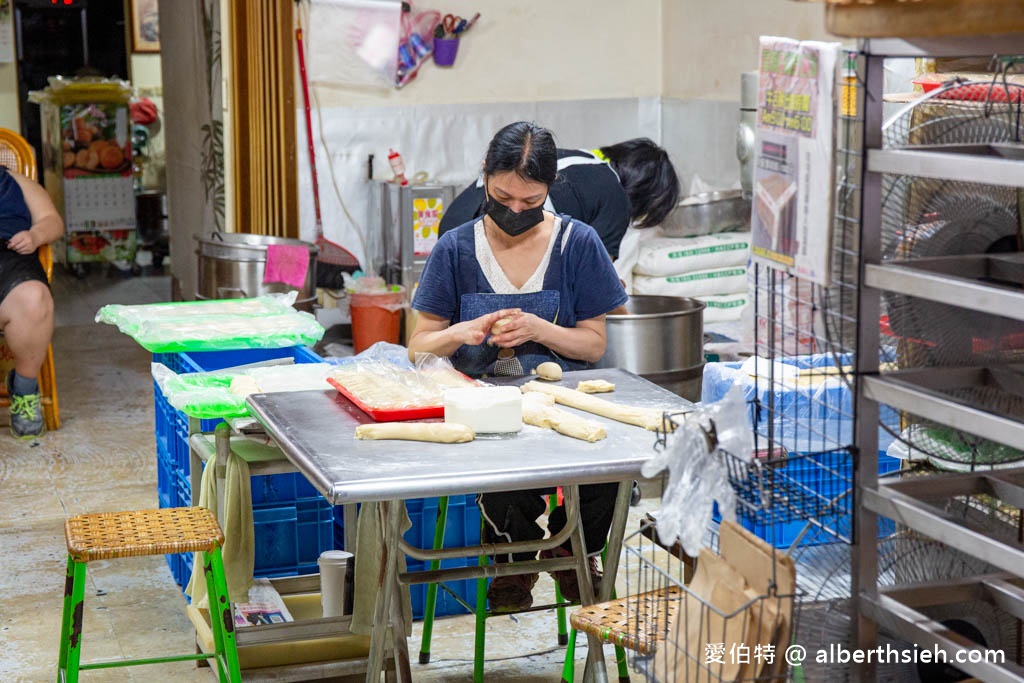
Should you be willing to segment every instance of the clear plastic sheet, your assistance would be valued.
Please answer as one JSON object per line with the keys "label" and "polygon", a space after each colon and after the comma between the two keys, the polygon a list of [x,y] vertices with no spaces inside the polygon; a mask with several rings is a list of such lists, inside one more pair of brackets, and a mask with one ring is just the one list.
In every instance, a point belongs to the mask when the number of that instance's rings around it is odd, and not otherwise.
{"label": "clear plastic sheet", "polygon": [[246,398],[250,393],[268,393],[322,389],[326,390],[330,388],[326,380],[335,367],[327,363],[309,363],[241,368],[237,371],[225,370],[206,373],[177,374],[162,364],[152,363],[152,375],[159,388],[172,406],[189,416],[200,419],[242,417],[249,415]]}
{"label": "clear plastic sheet", "polygon": [[[330,376],[368,407],[378,410],[400,410],[442,405],[444,391],[449,388],[478,385],[478,383],[455,370],[448,359],[428,354],[418,354],[414,365],[396,355],[392,344],[376,344],[337,368]],[[398,347],[406,354],[404,347]]]}
{"label": "clear plastic sheet", "polygon": [[[750,357],[745,362],[707,363],[704,369],[702,385],[702,401],[708,403],[720,400],[734,386],[741,387],[748,402],[749,419],[753,425],[755,417],[755,400],[763,408],[757,416],[757,428],[760,434],[768,434],[768,422],[774,421],[774,439],[789,451],[799,453],[820,452],[853,443],[853,397],[841,374],[829,375],[827,370],[852,364],[852,355],[813,354],[772,360],[761,357]],[[882,406],[880,420],[883,425],[899,425],[899,417],[891,407]],[[880,449],[884,451],[894,438],[885,428],[879,431]],[[797,424],[805,424],[812,420],[818,432],[809,435],[806,428],[798,429]]]}
{"label": "clear plastic sheet", "polygon": [[121,332],[130,336],[146,349],[154,353],[228,350],[250,348],[279,348],[301,345],[312,346],[324,335],[324,329],[312,315],[291,308],[298,293],[293,291],[286,294],[270,294],[254,298],[133,305],[110,304],[101,308],[95,318],[96,322],[116,325]]}
{"label": "clear plastic sheet", "polygon": [[667,468],[669,475],[658,517],[658,534],[665,543],[672,544],[678,539],[689,556],[696,557],[702,547],[705,531],[711,521],[715,501],[724,519],[735,521],[736,496],[730,483],[726,458],[735,458],[748,464],[753,456],[754,441],[742,388],[736,385],[717,403],[701,405],[684,417],[674,418],[683,421],[674,432],[666,435],[665,448],[643,466],[642,475],[652,477]]}

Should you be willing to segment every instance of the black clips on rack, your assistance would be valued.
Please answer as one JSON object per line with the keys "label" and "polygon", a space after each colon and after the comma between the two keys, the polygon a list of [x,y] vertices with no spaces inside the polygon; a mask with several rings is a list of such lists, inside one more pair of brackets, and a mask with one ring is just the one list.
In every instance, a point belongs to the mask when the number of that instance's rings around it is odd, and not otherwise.
{"label": "black clips on rack", "polygon": [[[693,411],[663,411],[661,425],[656,431],[655,450],[660,450],[666,447],[668,435],[676,430],[683,423],[682,416],[697,414]],[[709,451],[717,449],[719,444],[717,434],[717,430],[714,419],[708,418],[706,427],[701,421],[697,423],[698,427],[702,432]]]}

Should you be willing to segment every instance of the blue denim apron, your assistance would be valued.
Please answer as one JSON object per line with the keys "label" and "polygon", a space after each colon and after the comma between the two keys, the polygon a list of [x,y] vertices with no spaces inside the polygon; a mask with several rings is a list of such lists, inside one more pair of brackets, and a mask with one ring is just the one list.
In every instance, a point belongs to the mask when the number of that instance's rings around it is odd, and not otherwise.
{"label": "blue denim apron", "polygon": [[[517,308],[557,325],[561,316],[563,326],[573,326],[576,320],[566,320],[565,314],[560,312],[562,292],[562,265],[561,243],[571,220],[568,216],[561,216],[561,227],[551,254],[541,291],[521,294],[494,294],[475,257],[475,237],[471,230],[460,236],[459,253],[460,273],[476,273],[475,293],[463,294],[460,301],[459,321],[471,320],[505,308]],[[488,345],[486,341],[478,346],[462,345],[451,358],[453,365],[462,372],[472,377],[528,374],[541,363],[551,361],[558,363],[565,370],[580,370],[589,368],[588,362],[563,358],[541,344],[531,341],[509,350]]]}

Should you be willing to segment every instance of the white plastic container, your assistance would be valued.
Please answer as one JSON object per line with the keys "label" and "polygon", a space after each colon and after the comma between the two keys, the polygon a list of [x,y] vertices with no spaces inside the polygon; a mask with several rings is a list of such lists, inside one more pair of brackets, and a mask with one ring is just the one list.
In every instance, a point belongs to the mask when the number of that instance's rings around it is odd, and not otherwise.
{"label": "white plastic container", "polygon": [[522,397],[518,387],[467,387],[446,390],[444,396],[445,422],[453,422],[467,425],[477,434],[513,433],[522,430]]}

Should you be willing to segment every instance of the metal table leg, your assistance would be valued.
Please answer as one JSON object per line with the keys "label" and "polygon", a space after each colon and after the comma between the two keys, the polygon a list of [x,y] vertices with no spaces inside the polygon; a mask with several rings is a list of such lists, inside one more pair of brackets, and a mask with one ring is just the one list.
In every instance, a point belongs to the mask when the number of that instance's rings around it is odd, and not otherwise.
{"label": "metal table leg", "polygon": [[[595,601],[585,549],[585,542],[581,517],[572,538],[574,554],[577,558],[577,570],[581,591],[581,601],[584,606],[609,600],[613,592],[618,568],[632,488],[632,480],[619,483],[605,555],[604,573],[599,592]],[[588,654],[583,680],[598,683],[607,683],[607,674],[602,641],[596,636],[588,634]],[[572,485],[573,504],[578,505],[578,487]],[[570,496],[566,494],[566,503],[568,506]]]}

